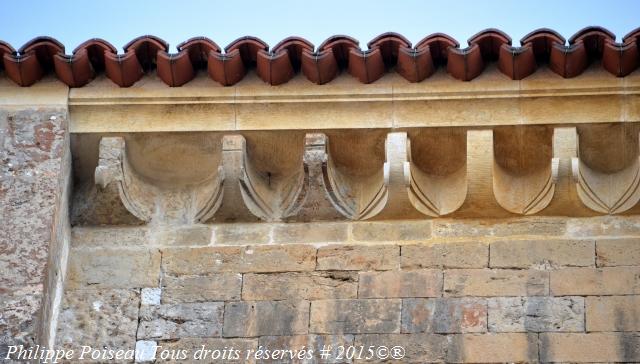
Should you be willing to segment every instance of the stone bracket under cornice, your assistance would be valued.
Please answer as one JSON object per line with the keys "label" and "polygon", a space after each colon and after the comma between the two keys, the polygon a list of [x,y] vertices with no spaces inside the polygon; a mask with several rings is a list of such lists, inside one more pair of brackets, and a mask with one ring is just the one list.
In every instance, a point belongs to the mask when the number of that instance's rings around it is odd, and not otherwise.
{"label": "stone bracket under cornice", "polygon": [[[189,139],[171,139],[166,134],[153,134],[141,139],[124,136],[103,136],[99,143],[99,157],[93,180],[99,194],[113,194],[130,213],[142,222],[190,224],[208,222],[352,220],[429,218],[445,216],[470,217],[504,217],[516,215],[590,216],[600,214],[632,213],[640,200],[640,124],[633,123],[568,126],[503,126],[490,129],[444,128],[426,128],[404,132],[387,132],[379,130],[328,131],[324,133],[256,132],[233,134],[216,133]],[[190,179],[162,176],[190,158],[203,162],[194,166],[198,172]],[[179,143],[199,143],[208,147],[188,146],[202,155],[181,155],[176,163],[173,152],[187,148]],[[150,171],[144,166],[157,163],[150,159],[159,159],[165,165]],[[166,151],[160,153],[152,146],[165,144]],[[156,150],[155,154],[145,154],[149,150]],[[133,142],[131,152],[126,145]]]}

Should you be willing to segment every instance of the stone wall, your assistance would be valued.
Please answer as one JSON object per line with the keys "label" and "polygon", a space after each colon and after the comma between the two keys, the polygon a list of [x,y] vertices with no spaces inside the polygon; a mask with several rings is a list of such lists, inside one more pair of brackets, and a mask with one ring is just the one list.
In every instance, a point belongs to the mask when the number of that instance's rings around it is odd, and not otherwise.
{"label": "stone wall", "polygon": [[492,220],[432,220],[384,222],[347,222],[304,224],[221,224],[174,228],[158,226],[126,227],[77,227],[73,229],[67,286],[58,327],[57,344],[68,349],[85,345],[130,349],[158,343],[165,350],[187,349],[192,353],[203,345],[209,348],[233,347],[242,350],[311,348],[317,352],[324,345],[388,346],[403,345],[406,355],[403,362],[619,362],[640,361],[640,223],[636,217],[596,217],[592,218],[527,218]]}
{"label": "stone wall", "polygon": [[62,287],[62,278],[66,269],[66,242],[69,235],[67,213],[70,173],[70,156],[67,129],[67,113],[65,108],[49,107],[23,107],[0,110],[0,226],[0,337],[0,357],[5,358],[6,345],[23,345],[48,344],[50,324],[55,318],[55,306],[56,289]]}

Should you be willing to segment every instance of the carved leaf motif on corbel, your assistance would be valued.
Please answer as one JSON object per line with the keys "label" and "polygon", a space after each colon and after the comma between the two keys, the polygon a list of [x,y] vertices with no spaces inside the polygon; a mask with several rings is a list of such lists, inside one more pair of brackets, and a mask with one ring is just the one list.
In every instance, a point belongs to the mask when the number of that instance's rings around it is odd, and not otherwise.
{"label": "carved leaf motif on corbel", "polygon": [[572,159],[572,171],[579,198],[589,208],[600,213],[611,214],[618,214],[633,208],[640,200],[640,156],[638,131],[635,127],[622,124],[600,125],[582,129],[578,136],[578,156]]}
{"label": "carved leaf motif on corbel", "polygon": [[100,142],[99,149],[99,161],[94,173],[95,183],[103,189],[113,182],[117,185],[120,199],[128,211],[141,221],[148,222],[151,220],[155,204],[155,200],[154,187],[144,182],[137,176],[128,163],[126,156],[125,140],[121,137],[103,137]]}

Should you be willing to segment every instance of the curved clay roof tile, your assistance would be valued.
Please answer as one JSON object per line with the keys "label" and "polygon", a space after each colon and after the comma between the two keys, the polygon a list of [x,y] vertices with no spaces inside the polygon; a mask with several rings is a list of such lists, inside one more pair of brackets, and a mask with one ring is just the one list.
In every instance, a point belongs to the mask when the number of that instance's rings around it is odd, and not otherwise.
{"label": "curved clay roof tile", "polygon": [[208,74],[213,80],[224,86],[230,86],[235,84],[241,80],[247,72],[238,49],[234,49],[234,50],[225,54],[222,54],[218,52],[210,51],[208,59]]}
{"label": "curved clay roof tile", "polygon": [[429,48],[434,63],[439,63],[443,64],[447,61],[448,49],[449,47],[458,48],[460,44],[453,38],[443,33],[434,33],[424,38],[416,44],[415,48],[418,49]]}
{"label": "curved clay roof tile", "polygon": [[573,36],[568,39],[569,44],[573,44],[578,41],[591,36],[595,35],[615,41],[615,34],[603,27],[597,26],[588,26],[576,32]]}
{"label": "curved clay roof tile", "polygon": [[293,36],[295,37],[289,37],[280,42],[274,47],[272,49],[272,53],[277,54],[280,52],[287,50],[289,58],[294,71],[296,72],[301,69],[302,57],[302,53],[304,50],[308,51],[313,52],[314,48],[313,44],[307,40],[303,38]]}
{"label": "curved clay roof tile", "polygon": [[361,82],[366,84],[371,83],[381,78],[385,71],[381,50],[378,48],[366,51],[362,51],[356,48],[351,48],[349,52],[348,67],[349,73]]}
{"label": "curved clay roof tile", "polygon": [[375,48],[379,48],[382,54],[385,66],[388,68],[396,64],[398,60],[399,49],[404,48],[411,49],[411,43],[404,37],[396,33],[388,32],[378,36],[368,43],[368,47],[371,49]]}
{"label": "curved clay roof tile", "polygon": [[54,66],[57,77],[69,87],[81,87],[88,83],[93,78],[95,74],[89,59],[87,49],[82,49],[72,55],[68,55],[58,54],[54,55]]}
{"label": "curved clay roof tile", "polygon": [[451,47],[448,48],[447,63],[447,71],[455,78],[464,81],[470,81],[479,75],[484,68],[484,63],[480,49],[479,44],[474,44],[469,47],[464,49],[460,49]]}
{"label": "curved clay roof tile", "polygon": [[410,48],[411,48],[411,42],[407,38],[400,34],[395,32],[386,32],[377,36],[373,39],[367,43],[367,47],[371,49],[381,43],[389,41],[396,43],[400,46],[404,46]]}
{"label": "curved clay roof tile", "polygon": [[270,53],[263,50],[258,52],[256,65],[258,76],[265,82],[275,86],[285,83],[291,79],[295,74],[294,70],[291,63],[287,49],[284,49],[277,53]]}
{"label": "curved clay roof tile", "polygon": [[169,48],[168,43],[157,37],[149,35],[145,35],[136,38],[124,46],[125,53],[135,52],[139,62],[143,69],[144,70],[149,70],[154,68],[158,51],[163,51],[167,52]]}
{"label": "curved clay roof tile", "polygon": [[156,60],[157,64],[157,71],[158,75],[163,82],[171,87],[176,87],[181,86],[194,78],[195,72],[188,51],[184,50],[176,54],[172,54],[162,51],[158,51]]}
{"label": "curved clay roof tile", "polygon": [[603,49],[602,60],[602,67],[617,77],[623,77],[634,71],[638,66],[640,62],[640,55],[638,51],[638,47],[637,42],[631,42],[623,44],[618,44],[609,40],[605,40]]}
{"label": "curved clay roof tile", "polygon": [[74,55],[82,50],[86,50],[88,58],[95,72],[101,71],[105,69],[105,53],[117,54],[117,49],[110,43],[102,39],[97,38],[93,38],[84,42],[79,45],[72,51]]}
{"label": "curved clay roof tile", "polygon": [[220,52],[221,48],[214,42],[210,39],[205,37],[195,37],[181,43],[177,47],[178,52],[187,51],[192,64],[196,68],[205,68],[206,66],[210,51]]}
{"label": "curved clay roof tile", "polygon": [[420,82],[435,72],[435,67],[430,50],[428,47],[421,49],[413,49],[405,47],[400,47],[397,60],[396,70],[399,74],[410,82]]}
{"label": "curved clay roof tile", "polygon": [[512,44],[511,38],[508,35],[501,31],[496,29],[490,28],[477,33],[468,40],[468,44],[472,45],[476,44],[480,47],[480,51],[484,60],[489,61],[493,61],[498,60],[501,46],[505,44],[510,45]]}
{"label": "curved clay roof tile", "polygon": [[639,37],[640,39],[640,27],[636,28],[627,34],[623,37],[623,42],[626,43],[632,42],[636,41],[636,43]]}
{"label": "curved clay roof tile", "polygon": [[17,55],[6,53],[3,56],[3,62],[6,73],[10,79],[20,86],[26,87],[32,85],[41,78],[45,74],[34,51],[30,51],[25,54]]}
{"label": "curved clay roof tile", "polygon": [[578,41],[571,46],[566,46],[556,43],[552,45],[552,47],[549,62],[550,69],[564,78],[569,78],[576,77],[584,71],[588,65],[588,59],[586,49],[582,41]]}
{"label": "curved clay roof tile", "polygon": [[304,75],[312,82],[319,85],[329,82],[337,76],[338,72],[338,65],[331,48],[330,48],[320,52],[311,52],[307,50],[302,50],[302,63],[301,68]]}
{"label": "curved clay roof tile", "polygon": [[132,85],[141,78],[144,72],[139,62],[135,52],[128,52],[123,55],[113,54],[106,52],[104,54],[106,76],[121,87],[128,87]]}
{"label": "curved clay roof tile", "polygon": [[505,43],[500,48],[498,64],[499,70],[513,80],[520,80],[532,74],[536,70],[537,66],[533,49],[529,44],[522,47],[514,47],[510,46]]}

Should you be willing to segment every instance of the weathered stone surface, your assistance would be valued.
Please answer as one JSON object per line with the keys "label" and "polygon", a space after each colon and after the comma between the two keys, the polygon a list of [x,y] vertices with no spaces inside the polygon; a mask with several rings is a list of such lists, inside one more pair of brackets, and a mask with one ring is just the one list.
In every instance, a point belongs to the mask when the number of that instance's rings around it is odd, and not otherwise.
{"label": "weathered stone surface", "polygon": [[533,334],[515,333],[503,333],[499,334],[488,333],[484,334],[459,334],[450,336],[450,346],[447,352],[447,358],[446,362],[457,363],[487,363],[510,362],[537,362],[538,356],[538,348],[537,335]]}
{"label": "weathered stone surface", "polygon": [[346,300],[324,300],[312,301],[311,305],[310,326],[310,332],[315,333],[337,334],[348,333],[400,333],[401,300],[397,299],[348,299]]}
{"label": "weathered stone surface", "polygon": [[317,270],[388,270],[397,268],[399,263],[399,246],[391,245],[342,245],[338,246],[329,246],[318,248],[317,259]]}
{"label": "weathered stone surface", "polygon": [[[313,335],[279,336],[264,336],[259,339],[259,345],[265,349],[272,351],[272,355],[274,350],[282,351],[277,355],[275,360],[273,356],[269,359],[257,359],[257,363],[349,363],[349,360],[341,360],[337,359],[340,353],[338,346],[346,348],[354,343],[354,335]],[[331,350],[328,359],[322,359],[320,355],[320,350],[331,347]],[[303,350],[313,350],[313,355],[304,354]],[[290,349],[293,353],[282,352]]]}
{"label": "weathered stone surface", "polygon": [[200,302],[231,300],[236,300],[240,298],[242,287],[242,275],[238,273],[214,273],[204,276],[199,276],[187,275],[177,276],[165,275],[162,280],[163,289],[162,298],[163,303],[177,303]]}
{"label": "weathered stone surface", "polygon": [[563,269],[551,272],[550,280],[551,294],[556,295],[613,295],[636,294],[640,294],[640,267],[610,267],[608,268],[571,268]]}
{"label": "weathered stone surface", "polygon": [[595,242],[592,240],[510,240],[508,241],[500,241],[491,243],[490,254],[490,266],[493,268],[519,268],[552,269],[568,266],[594,266],[595,262]]}
{"label": "weathered stone surface", "polygon": [[444,296],[530,296],[547,295],[549,291],[549,273],[545,271],[529,270],[487,269],[462,269],[458,270],[446,270],[444,274]]}
{"label": "weathered stone surface", "polygon": [[598,267],[613,266],[640,265],[640,238],[629,238],[625,239],[598,239],[596,242],[596,262]]}
{"label": "weathered stone surface", "polygon": [[488,300],[489,315],[488,323],[489,331],[496,332],[573,332],[584,331],[584,297],[504,297],[502,298],[492,298]]}
{"label": "weathered stone surface", "polygon": [[442,295],[442,280],[443,282],[442,270],[427,269],[426,270],[404,271],[364,272],[359,274],[358,297],[363,298],[426,297],[438,297]]}
{"label": "weathered stone surface", "polygon": [[436,219],[433,223],[433,235],[436,237],[478,237],[482,238],[491,237],[522,236],[532,235],[561,236],[565,234],[566,226],[566,220],[557,218],[520,218],[511,220],[456,220]]}
{"label": "weathered stone surface", "polygon": [[309,325],[309,301],[256,301],[226,302],[225,309],[223,337],[249,337],[273,335],[286,335],[307,334]]}
{"label": "weathered stone surface", "polygon": [[[246,363],[251,364],[256,362],[253,356],[246,357],[247,350],[255,352],[258,346],[258,339],[230,338],[183,338],[178,340],[161,342],[158,343],[159,347],[156,353],[156,363],[181,363],[188,364],[211,363]],[[183,360],[176,359],[172,359],[170,355],[180,350],[185,350],[187,359]],[[161,359],[164,351],[166,359]]]}
{"label": "weathered stone surface", "polygon": [[[47,340],[45,329],[50,318],[52,297],[44,292],[54,289],[55,280],[65,268],[60,259],[66,247],[62,237],[67,234],[67,183],[70,177],[70,157],[68,152],[67,111],[60,107],[46,107],[0,110],[0,273],[0,351],[1,355],[8,344],[33,346],[37,339]],[[44,93],[55,92],[66,93],[65,87],[55,87]]]}
{"label": "weathered stone surface", "polygon": [[590,218],[575,218],[567,219],[567,235],[575,237],[595,237],[600,236],[604,237],[623,236],[636,236],[640,235],[640,223],[636,217],[612,216],[601,216]]}
{"label": "weathered stone surface", "polygon": [[231,223],[227,224],[217,224],[214,228],[214,244],[219,245],[250,245],[268,243],[270,238],[271,225],[258,223],[252,224],[244,224]]}
{"label": "weathered stone surface", "polygon": [[541,333],[539,341],[540,343],[540,362],[569,362],[578,363],[583,362],[587,363],[600,362],[636,362],[640,361],[640,336],[636,333]]}
{"label": "weathered stone surface", "polygon": [[440,298],[430,299],[417,298],[413,299],[404,299],[402,305],[402,333],[452,333],[487,332],[487,304],[485,299],[473,298]]}
{"label": "weathered stone surface", "polygon": [[130,247],[141,247],[148,246],[151,242],[149,238],[149,230],[145,227],[140,227],[134,226],[132,227],[74,227],[71,231],[71,246],[81,248],[90,247],[107,248]]}
{"label": "weathered stone surface", "polygon": [[189,225],[187,226],[169,226],[161,227],[153,231],[153,240],[155,245],[166,246],[200,246],[209,245],[212,240],[212,230],[210,226],[204,225]]}
{"label": "weathered stone surface", "polygon": [[158,286],[160,271],[160,253],[156,250],[99,249],[72,249],[70,253],[67,280],[67,289],[76,289],[89,286],[96,288],[134,288]]}
{"label": "weathered stone surface", "polygon": [[636,295],[632,296],[613,296],[591,297],[586,297],[586,319],[587,331],[640,331],[640,296]]}
{"label": "weathered stone surface", "polygon": [[286,243],[313,243],[336,242],[342,242],[347,240],[348,232],[348,224],[342,223],[292,223],[288,224],[280,224],[273,226],[273,238],[272,242],[277,244]]}
{"label": "weathered stone surface", "polygon": [[352,234],[354,239],[358,241],[371,242],[385,241],[387,242],[410,241],[419,241],[431,238],[431,226],[432,224],[430,220],[423,220],[421,221],[413,221],[373,222],[365,221],[352,223]]}
{"label": "weathered stone surface", "polygon": [[163,249],[163,267],[166,273],[177,275],[203,275],[215,272],[234,272],[238,273],[249,272],[275,272],[298,271],[309,271],[315,269],[316,259],[316,251],[314,247],[306,245],[280,245],[278,246],[232,246],[199,248],[169,249]]}
{"label": "weathered stone surface", "polygon": [[[421,363],[442,362],[446,359],[447,339],[444,335],[422,334],[365,334],[356,336],[355,343],[356,347],[364,346],[363,360],[355,360],[356,363],[363,362],[391,362],[414,363]],[[404,348],[404,357],[393,361],[391,356],[385,360],[378,359],[375,355],[375,351],[372,359],[366,360],[368,354],[367,349],[371,346],[377,347],[384,346],[392,350],[392,348],[398,346]]]}
{"label": "weathered stone surface", "polygon": [[488,244],[472,242],[453,242],[449,243],[442,243],[430,245],[421,244],[409,245],[403,245],[401,248],[401,265],[403,269],[430,268],[483,268],[488,266],[489,252],[489,248]]}
{"label": "weathered stone surface", "polygon": [[165,304],[158,306],[142,306],[140,310],[140,321],[137,335],[138,339],[154,339],[159,340],[174,339],[190,337],[214,337],[220,335],[222,328],[224,304],[219,302],[203,303]]}
{"label": "weathered stone surface", "polygon": [[60,348],[73,349],[78,353],[83,345],[99,348],[105,347],[116,349],[131,350],[135,348],[138,321],[139,293],[135,290],[116,289],[118,290],[103,289],[99,290],[66,291],[59,316],[56,339],[56,346]]}
{"label": "weathered stone surface", "polygon": [[358,276],[356,272],[334,271],[322,271],[320,272],[301,272],[258,274],[245,274],[243,278],[242,296],[243,300],[267,300],[300,299],[310,300],[340,298],[357,298]]}

